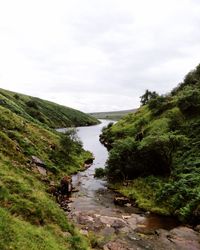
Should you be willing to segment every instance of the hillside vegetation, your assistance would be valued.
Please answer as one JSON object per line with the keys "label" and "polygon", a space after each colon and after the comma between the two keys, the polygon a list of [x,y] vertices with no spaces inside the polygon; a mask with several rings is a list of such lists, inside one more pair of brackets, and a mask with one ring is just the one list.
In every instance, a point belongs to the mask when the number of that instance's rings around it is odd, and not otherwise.
{"label": "hillside vegetation", "polygon": [[154,92],[147,91],[141,98],[141,108],[134,114],[129,114],[114,125],[110,124],[108,127],[103,129],[100,139],[110,150],[106,171],[110,180],[119,191],[135,199],[138,205],[143,208],[158,213],[176,215],[179,219],[193,223],[200,223],[200,118],[200,64],[196,69],[187,74],[183,83],[179,84],[171,93],[161,96]]}
{"label": "hillside vegetation", "polygon": [[8,109],[18,115],[30,121],[37,122],[45,124],[49,127],[54,128],[66,127],[75,126],[86,126],[95,124],[99,123],[97,119],[91,116],[77,110],[57,104],[49,101],[43,100],[39,98],[29,96],[13,92],[2,89],[0,89],[0,105]]}
{"label": "hillside vegetation", "polygon": [[[13,97],[11,92],[1,90],[0,121],[0,249],[5,250],[11,249],[20,250],[44,250],[89,249],[89,244],[68,221],[65,213],[58,204],[55,197],[51,194],[51,190],[59,187],[61,178],[81,170],[85,161],[91,157],[91,153],[83,151],[81,143],[74,133],[61,134],[49,128],[46,121],[51,121],[51,127],[63,126],[60,120],[66,112],[64,107],[57,106],[48,102],[20,95]],[[45,118],[45,124],[38,122],[37,117],[32,117],[25,104],[32,100],[36,101],[38,109]],[[55,122],[51,120],[56,113],[48,116],[46,109],[43,113],[42,108],[47,107],[46,104],[49,104],[49,111],[54,107],[58,107],[58,110],[64,110],[60,118],[57,111],[58,118]],[[83,115],[84,120],[88,122],[91,120]],[[67,117],[63,125],[68,123]],[[72,110],[73,116],[77,113]],[[72,119],[68,122],[72,125]]]}

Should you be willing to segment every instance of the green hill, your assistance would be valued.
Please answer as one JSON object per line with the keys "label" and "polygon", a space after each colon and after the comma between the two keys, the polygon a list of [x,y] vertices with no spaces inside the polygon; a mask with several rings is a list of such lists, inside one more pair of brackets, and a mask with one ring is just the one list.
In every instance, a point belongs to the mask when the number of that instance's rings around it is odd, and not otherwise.
{"label": "green hill", "polygon": [[10,110],[16,114],[31,121],[45,124],[49,127],[54,128],[62,127],[79,126],[85,126],[99,123],[97,119],[91,116],[77,110],[54,103],[49,101],[43,100],[39,98],[29,96],[13,92],[2,89],[0,89],[0,105]]}
{"label": "green hill", "polygon": [[126,110],[116,111],[100,112],[96,112],[90,113],[90,115],[98,119],[103,119],[118,120],[125,116],[126,115],[130,113],[132,113],[136,112],[136,109],[131,109],[133,110]]}
{"label": "green hill", "polygon": [[[70,175],[82,169],[85,160],[91,157],[90,153],[83,150],[80,141],[72,134],[61,134],[48,127],[49,124],[52,127],[71,125],[89,124],[97,121],[79,112],[42,100],[2,90],[0,90],[0,249],[5,250],[9,249],[24,250],[30,249],[35,250],[89,249],[88,243],[68,221],[66,214],[60,207],[52,193],[52,190],[59,188],[62,176]],[[37,110],[45,120],[39,122],[36,116],[31,116],[31,110]],[[27,102],[31,102],[32,107],[28,106]],[[53,112],[53,108],[58,110]],[[67,116],[69,111],[71,116]],[[64,121],[60,120],[63,116]],[[57,111],[62,112],[59,115]]]}
{"label": "green hill", "polygon": [[127,115],[114,125],[110,124],[108,127],[103,129],[100,139],[110,150],[107,165],[107,174],[111,181],[118,190],[136,200],[139,206],[148,210],[158,213],[176,215],[182,220],[194,223],[200,223],[200,122],[200,64],[196,69],[187,74],[183,82],[169,94],[160,96],[154,92],[147,91],[141,99],[142,105],[136,113]]}

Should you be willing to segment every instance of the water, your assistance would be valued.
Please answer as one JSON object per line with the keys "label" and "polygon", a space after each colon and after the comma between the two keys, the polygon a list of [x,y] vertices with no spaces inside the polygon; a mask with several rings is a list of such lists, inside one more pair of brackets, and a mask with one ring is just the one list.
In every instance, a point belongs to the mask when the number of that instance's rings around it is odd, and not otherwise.
{"label": "water", "polygon": [[73,186],[80,191],[72,195],[73,202],[71,205],[71,209],[75,211],[77,210],[86,211],[93,211],[97,213],[105,213],[105,209],[107,214],[112,214],[111,209],[112,211],[114,205],[113,200],[114,195],[112,191],[108,190],[107,185],[107,181],[100,179],[94,178],[95,169],[100,167],[104,168],[108,157],[108,152],[106,148],[99,142],[99,136],[103,127],[107,125],[113,121],[109,120],[100,120],[102,123],[94,126],[86,127],[81,127],[77,128],[77,133],[83,144],[84,149],[89,151],[93,153],[94,159],[92,166],[83,172],[80,172],[72,177]]}

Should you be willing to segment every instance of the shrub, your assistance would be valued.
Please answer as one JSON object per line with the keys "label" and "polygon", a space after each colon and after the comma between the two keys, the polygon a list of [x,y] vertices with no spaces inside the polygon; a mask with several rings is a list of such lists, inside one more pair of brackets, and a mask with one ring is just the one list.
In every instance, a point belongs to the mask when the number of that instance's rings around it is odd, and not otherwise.
{"label": "shrub", "polygon": [[193,89],[192,87],[188,87],[186,88],[185,88],[184,92],[179,96],[177,104],[178,104],[178,106],[183,113],[189,115],[196,114],[200,109],[200,90],[198,89]]}
{"label": "shrub", "polygon": [[145,138],[140,142],[136,141],[130,137],[115,143],[113,148],[110,152],[108,161],[107,162],[107,172],[109,177],[116,178],[122,180],[135,178],[139,176],[156,175],[166,175],[170,174],[173,160],[173,156],[177,149],[185,139],[185,136],[178,135],[171,133],[166,133],[162,135],[149,136]]}
{"label": "shrub", "polygon": [[96,168],[95,171],[94,177],[97,178],[101,178],[105,176],[106,174],[106,170],[102,168]]}
{"label": "shrub", "polygon": [[167,97],[162,96],[158,96],[154,98],[153,97],[150,101],[149,99],[148,106],[150,110],[151,110],[154,115],[159,115],[165,111],[165,110],[169,108],[169,103],[167,99]]}
{"label": "shrub", "polygon": [[31,108],[36,109],[38,109],[39,108],[37,102],[33,100],[29,100],[31,101],[26,102],[26,105]]}
{"label": "shrub", "polygon": [[17,100],[21,99],[20,98],[20,96],[18,94],[14,94],[14,98]]}

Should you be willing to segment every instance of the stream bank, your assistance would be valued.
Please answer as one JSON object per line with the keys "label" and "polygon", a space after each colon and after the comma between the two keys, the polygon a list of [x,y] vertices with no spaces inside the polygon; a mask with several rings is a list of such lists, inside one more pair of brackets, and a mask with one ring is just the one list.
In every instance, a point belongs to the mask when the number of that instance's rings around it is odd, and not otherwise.
{"label": "stream bank", "polygon": [[72,177],[73,186],[77,192],[74,192],[70,198],[68,215],[80,229],[81,233],[90,239],[93,249],[116,250],[146,249],[159,250],[165,249],[184,250],[189,249],[196,250],[200,249],[199,237],[199,233],[188,227],[179,226],[178,222],[172,218],[155,215],[146,212],[136,207],[129,202],[123,206],[116,205],[113,201],[117,194],[113,191],[109,189],[107,181],[94,178],[95,168],[104,167],[108,154],[107,150],[99,141],[99,135],[103,126],[106,126],[111,120],[102,120],[101,124],[89,127],[81,127],[77,129],[78,135],[82,141],[85,149],[91,151],[95,158],[92,166],[84,171],[77,174]]}

